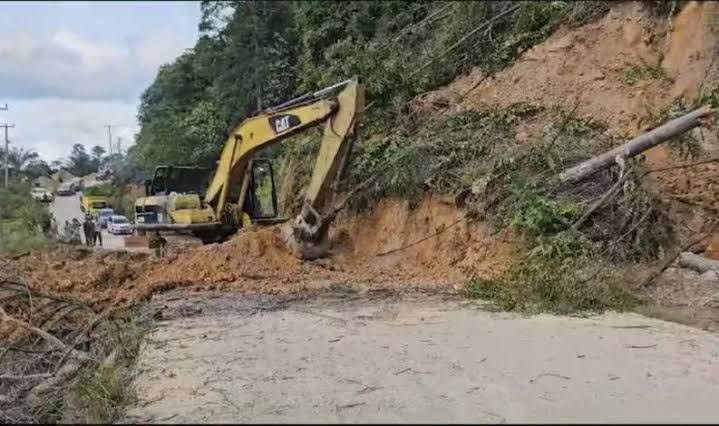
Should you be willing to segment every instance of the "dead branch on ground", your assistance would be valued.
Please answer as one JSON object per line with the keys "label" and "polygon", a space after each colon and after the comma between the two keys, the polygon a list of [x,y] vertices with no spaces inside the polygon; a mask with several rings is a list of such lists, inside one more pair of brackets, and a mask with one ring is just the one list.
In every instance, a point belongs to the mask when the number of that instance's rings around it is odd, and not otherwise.
{"label": "dead branch on ground", "polygon": [[682,252],[685,252],[695,245],[712,235],[719,227],[719,221],[713,224],[707,232],[696,238],[691,240],[673,253],[665,258],[655,270],[643,281],[637,286],[640,288],[645,288],[650,284],[660,275],[679,257]]}

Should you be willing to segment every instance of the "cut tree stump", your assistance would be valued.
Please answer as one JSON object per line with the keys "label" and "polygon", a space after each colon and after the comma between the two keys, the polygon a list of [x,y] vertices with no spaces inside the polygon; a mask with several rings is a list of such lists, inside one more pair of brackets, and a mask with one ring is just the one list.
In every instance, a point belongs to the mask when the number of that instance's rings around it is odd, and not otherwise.
{"label": "cut tree stump", "polygon": [[680,135],[702,124],[701,119],[711,117],[714,112],[710,106],[703,106],[685,115],[672,120],[646,133],[641,135],[618,147],[561,172],[558,178],[562,183],[574,183],[585,179],[597,172],[618,163],[618,161],[633,157],[672,138]]}

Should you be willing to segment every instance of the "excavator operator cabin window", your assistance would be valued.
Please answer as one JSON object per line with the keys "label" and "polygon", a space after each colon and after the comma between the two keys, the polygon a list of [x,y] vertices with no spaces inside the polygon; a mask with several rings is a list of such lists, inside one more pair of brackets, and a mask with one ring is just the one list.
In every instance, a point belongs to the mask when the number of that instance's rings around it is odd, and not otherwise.
{"label": "excavator operator cabin window", "polygon": [[275,218],[277,215],[277,205],[272,166],[271,162],[267,160],[254,160],[252,167],[252,216],[256,219],[264,219]]}

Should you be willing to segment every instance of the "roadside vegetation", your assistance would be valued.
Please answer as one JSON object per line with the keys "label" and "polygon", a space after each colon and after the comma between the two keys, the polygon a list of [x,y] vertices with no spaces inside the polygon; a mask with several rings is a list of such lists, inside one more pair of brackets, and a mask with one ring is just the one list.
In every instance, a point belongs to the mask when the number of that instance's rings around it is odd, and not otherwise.
{"label": "roadside vegetation", "polygon": [[30,197],[31,186],[27,183],[13,182],[6,188],[0,186],[0,252],[11,255],[18,255],[42,246],[49,241],[49,235],[42,229],[49,229],[50,221],[50,214],[46,206]]}
{"label": "roadside vegetation", "polygon": [[80,301],[67,297],[58,298],[8,280],[1,280],[0,287],[3,295],[17,293],[17,300],[11,306],[6,304],[0,312],[7,323],[22,323],[25,330],[41,330],[26,334],[17,332],[3,335],[3,344],[0,350],[0,377],[0,389],[5,397],[0,403],[0,412],[7,423],[110,423],[119,420],[124,407],[134,401],[135,394],[132,384],[132,371],[145,335],[152,325],[151,315],[139,307],[123,310],[96,312]]}

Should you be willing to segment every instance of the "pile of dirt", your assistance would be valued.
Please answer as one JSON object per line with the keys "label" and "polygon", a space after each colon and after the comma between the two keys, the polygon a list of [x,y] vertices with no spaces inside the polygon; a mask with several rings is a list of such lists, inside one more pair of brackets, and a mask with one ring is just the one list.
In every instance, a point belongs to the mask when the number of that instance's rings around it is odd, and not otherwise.
{"label": "pile of dirt", "polygon": [[153,262],[145,253],[134,253],[118,251],[92,251],[86,248],[63,245],[57,245],[43,250],[35,251],[28,255],[15,260],[3,258],[0,262],[3,278],[23,281],[32,288],[45,292],[70,295],[94,308],[100,309],[114,301],[118,289],[124,287],[138,279]]}
{"label": "pile of dirt", "polygon": [[157,259],[146,253],[92,251],[85,248],[60,245],[13,260],[5,258],[0,261],[6,276],[18,277],[36,290],[72,295],[98,310],[108,306],[120,306],[146,300],[155,293],[178,287],[202,290],[225,289],[281,295],[320,292],[340,286],[368,289],[442,291],[459,289],[468,275],[495,276],[505,270],[511,259],[514,245],[511,232],[493,237],[483,223],[467,223],[461,212],[441,197],[429,196],[413,207],[405,200],[384,200],[367,213],[339,220],[331,235],[332,254],[329,258],[305,263],[292,255],[282,242],[280,226],[245,229],[225,243],[191,247],[171,252],[165,259]]}
{"label": "pile of dirt", "polygon": [[155,285],[163,283],[176,283],[189,285],[202,284],[211,288],[222,288],[229,284],[237,288],[248,290],[265,290],[271,293],[277,289],[294,289],[310,279],[320,281],[335,278],[332,271],[310,262],[303,262],[291,255],[281,240],[279,227],[245,229],[226,243],[201,246],[187,250],[167,260],[163,266],[149,270],[139,283],[145,291],[152,292]]}

